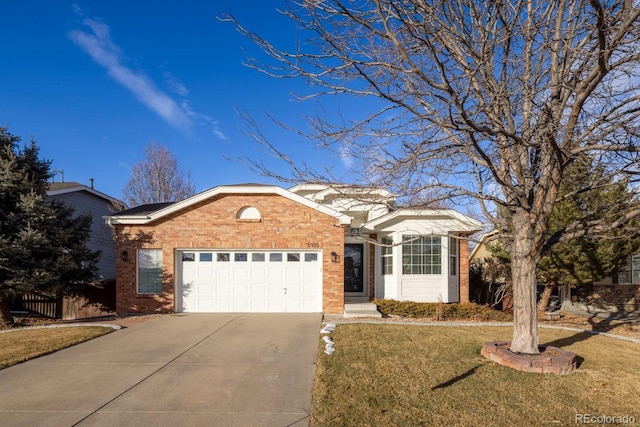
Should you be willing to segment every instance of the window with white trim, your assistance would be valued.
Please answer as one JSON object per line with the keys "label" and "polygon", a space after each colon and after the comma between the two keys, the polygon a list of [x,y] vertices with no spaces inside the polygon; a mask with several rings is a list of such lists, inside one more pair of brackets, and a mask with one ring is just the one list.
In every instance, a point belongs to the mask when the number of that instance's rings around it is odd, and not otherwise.
{"label": "window with white trim", "polygon": [[403,235],[402,255],[402,270],[403,274],[412,275],[420,275],[441,274],[442,270],[442,251],[441,238],[438,236]]}
{"label": "window with white trim", "polygon": [[261,221],[261,216],[260,211],[256,208],[252,206],[248,206],[241,208],[238,212],[236,216],[237,219],[243,221]]}
{"label": "window with white trim", "polygon": [[162,249],[138,249],[137,260],[137,294],[157,294],[162,293]]}
{"label": "window with white trim", "polygon": [[617,284],[640,284],[640,253],[632,255],[628,258],[626,263],[624,267],[620,268],[618,271]]}
{"label": "window with white trim", "polygon": [[381,238],[381,257],[382,275],[389,275],[393,274],[393,238],[386,236]]}
{"label": "window with white trim", "polygon": [[449,275],[453,276],[457,275],[458,257],[458,240],[454,237],[449,237]]}

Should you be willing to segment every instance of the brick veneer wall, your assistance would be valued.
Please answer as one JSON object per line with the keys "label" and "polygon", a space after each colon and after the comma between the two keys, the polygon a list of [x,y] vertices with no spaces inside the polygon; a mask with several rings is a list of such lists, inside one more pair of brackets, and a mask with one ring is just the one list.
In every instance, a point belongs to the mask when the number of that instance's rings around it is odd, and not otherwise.
{"label": "brick veneer wall", "polygon": [[588,286],[583,286],[576,289],[572,289],[572,294],[577,296],[578,301],[592,305],[597,308],[609,309],[612,305],[619,311],[626,312],[640,310],[640,285],[614,284],[595,284]]}
{"label": "brick veneer wall", "polygon": [[[128,258],[125,262],[119,255],[117,263],[116,308],[117,313],[136,312],[175,312],[175,294],[174,259],[175,249],[274,249],[323,250],[323,312],[328,313],[342,313],[344,309],[344,269],[341,256],[339,262],[331,262],[331,252],[344,253],[344,232],[337,219],[278,195],[252,194],[232,195],[227,194],[210,199],[147,225],[116,225],[117,253],[127,252]],[[141,295],[136,293],[136,256],[138,248],[151,248],[162,249],[164,276],[163,293],[158,295]],[[254,206],[261,214],[261,221],[243,221],[236,218],[238,211],[246,206]]]}
{"label": "brick veneer wall", "polygon": [[470,301],[469,290],[469,241],[464,239],[459,239],[459,278],[460,300],[461,303],[467,303]]}

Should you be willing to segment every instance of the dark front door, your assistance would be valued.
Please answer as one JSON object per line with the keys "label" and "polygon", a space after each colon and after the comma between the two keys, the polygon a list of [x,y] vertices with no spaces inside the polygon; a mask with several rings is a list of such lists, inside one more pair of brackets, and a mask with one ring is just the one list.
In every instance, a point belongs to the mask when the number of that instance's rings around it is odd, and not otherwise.
{"label": "dark front door", "polygon": [[350,293],[361,293],[364,291],[363,268],[363,244],[345,244],[344,251],[344,291]]}

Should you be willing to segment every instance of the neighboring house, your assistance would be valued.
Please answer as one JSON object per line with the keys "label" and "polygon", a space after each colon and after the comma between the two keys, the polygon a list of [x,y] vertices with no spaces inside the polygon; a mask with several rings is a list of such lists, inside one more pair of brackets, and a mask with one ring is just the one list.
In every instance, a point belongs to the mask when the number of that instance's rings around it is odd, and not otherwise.
{"label": "neighboring house", "polygon": [[47,295],[26,294],[12,302],[12,310],[26,310],[46,316],[65,320],[80,319],[102,316],[113,314],[115,306],[116,246],[113,231],[104,221],[104,217],[126,209],[126,205],[122,202],[90,187],[74,182],[54,182],[49,184],[46,201],[57,200],[74,209],[77,215],[86,214],[92,216],[91,233],[87,246],[91,251],[101,251],[96,279],[100,281],[100,285],[87,287],[80,295],[69,296],[60,294]]}
{"label": "neighboring house", "polygon": [[[562,285],[555,292],[563,310],[572,311],[578,310],[590,312],[598,311],[615,312],[631,312],[640,310],[640,253],[630,256],[625,266],[618,271],[611,277],[607,277],[593,283],[574,287],[567,285]],[[493,256],[486,246],[487,242],[494,240],[498,233],[494,230],[482,236],[481,240],[474,248],[470,256],[470,263],[477,262],[482,263]],[[538,294],[544,287],[541,283],[538,287]],[[476,284],[473,288],[482,284]]]}
{"label": "neighboring house", "polygon": [[110,215],[126,209],[126,204],[112,197],[98,191],[93,188],[76,182],[51,182],[48,189],[47,200],[58,200],[75,209],[76,214],[88,214],[92,217],[91,234],[86,246],[93,251],[100,251],[101,255],[98,265],[98,280],[113,280],[116,276],[116,247],[112,229],[105,223],[103,216]]}
{"label": "neighboring house", "polygon": [[513,307],[513,300],[507,274],[509,273],[508,269],[503,267],[489,248],[490,245],[499,245],[498,234],[498,230],[493,230],[484,233],[474,247],[469,257],[469,262],[472,270],[470,288],[470,300],[476,303],[506,310],[511,310]]}
{"label": "neighboring house", "polygon": [[497,244],[498,231],[493,230],[483,234],[480,239],[473,248],[469,257],[470,263],[477,262],[481,263],[485,260],[494,256],[487,246],[489,244]]}
{"label": "neighboring house", "polygon": [[636,253],[628,258],[626,265],[620,269],[611,277],[607,277],[590,285],[572,289],[567,286],[562,290],[565,296],[563,309],[580,309],[588,311],[603,311],[619,313],[640,311],[640,253]]}
{"label": "neighboring house", "polygon": [[468,236],[482,228],[480,223],[451,209],[395,209],[393,195],[383,190],[304,184],[287,190],[271,185],[245,184],[215,187],[180,202],[141,206],[109,216],[107,220],[115,230],[117,241],[117,312],[312,312],[343,313],[345,301],[367,301],[378,298],[431,302],[451,302],[468,301]]}

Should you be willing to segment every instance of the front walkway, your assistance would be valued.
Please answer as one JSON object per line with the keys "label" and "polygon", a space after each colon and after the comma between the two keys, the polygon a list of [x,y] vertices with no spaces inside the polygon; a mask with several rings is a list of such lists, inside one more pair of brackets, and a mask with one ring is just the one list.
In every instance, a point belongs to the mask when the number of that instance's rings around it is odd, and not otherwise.
{"label": "front walkway", "polygon": [[609,321],[615,321],[635,323],[640,324],[640,310],[628,312],[617,311],[610,311],[602,309],[598,309],[585,303],[566,301],[561,305],[561,311],[568,314],[585,317],[601,319]]}

